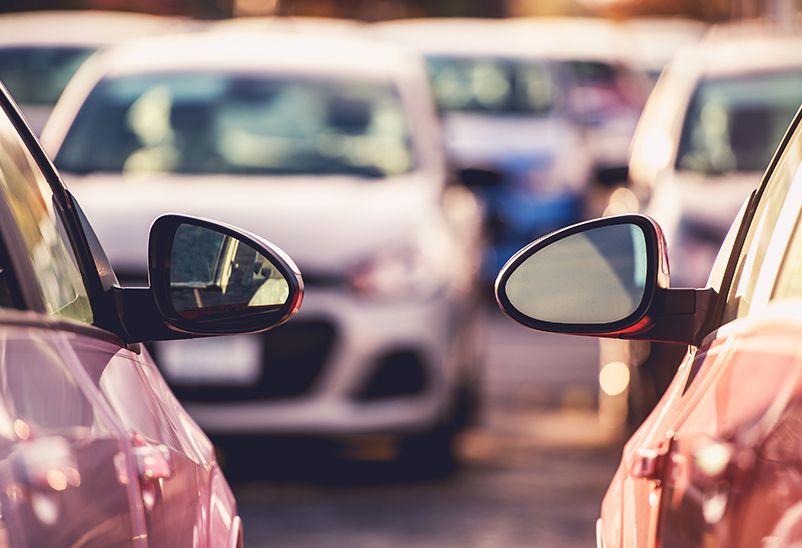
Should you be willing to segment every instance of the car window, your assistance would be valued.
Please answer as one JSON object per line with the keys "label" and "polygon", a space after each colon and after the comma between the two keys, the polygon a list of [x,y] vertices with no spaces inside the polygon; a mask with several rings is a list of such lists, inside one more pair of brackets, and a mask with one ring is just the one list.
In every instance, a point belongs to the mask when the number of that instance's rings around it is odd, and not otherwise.
{"label": "car window", "polygon": [[27,249],[42,296],[46,311],[50,314],[84,322],[91,323],[93,318],[87,291],[84,285],[77,262],[61,221],[53,206],[53,194],[44,175],[9,119],[4,115],[0,115],[0,191],[12,214]]}
{"label": "car window", "polygon": [[427,59],[427,66],[438,107],[443,112],[466,112],[495,115],[511,114],[533,116],[544,116],[553,110],[555,90],[550,72],[544,64],[529,60],[432,56]]}
{"label": "car window", "polygon": [[764,72],[744,76],[706,79],[700,83],[690,103],[685,119],[678,150],[676,164],[677,169],[709,174],[716,174],[732,172],[762,172],[770,160],[787,127],[789,120],[793,118],[802,100],[802,71]]}
{"label": "car window", "polygon": [[258,175],[350,175],[375,178],[404,174],[415,168],[410,132],[403,104],[392,82],[353,78],[310,79],[296,76],[272,77],[255,75],[195,73],[166,73],[111,77],[100,82],[87,98],[76,117],[56,157],[56,164],[64,171],[76,173],[105,172],[133,174],[156,173]]}
{"label": "car window", "polygon": [[71,77],[87,57],[93,52],[93,48],[60,46],[20,46],[0,48],[0,79],[20,104],[54,105]]}
{"label": "car window", "polygon": [[[802,298],[802,217],[797,222],[792,239],[782,263],[773,294],[771,299],[796,298]],[[796,171],[795,177],[800,181],[796,184],[802,187],[802,139],[797,131],[797,140],[795,149],[790,154],[786,163],[789,170],[795,167]]]}
{"label": "car window", "polygon": [[[744,245],[737,260],[735,274],[727,296],[722,324],[748,313],[752,304],[760,273],[774,233],[778,226],[780,215],[798,171],[802,154],[802,125],[798,127],[782,154],[766,185],[754,216],[751,221]],[[779,245],[775,240],[774,245]]]}

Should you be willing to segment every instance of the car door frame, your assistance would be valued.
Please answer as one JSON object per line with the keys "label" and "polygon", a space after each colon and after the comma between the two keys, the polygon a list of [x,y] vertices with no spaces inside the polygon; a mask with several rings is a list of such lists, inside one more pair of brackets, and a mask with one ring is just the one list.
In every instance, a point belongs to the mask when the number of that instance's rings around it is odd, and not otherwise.
{"label": "car door frame", "polygon": [[[698,347],[690,346],[672,384],[659,408],[662,413],[670,414],[672,406],[676,414],[659,428],[648,421],[641,427],[648,431],[635,433],[637,442],[632,455],[632,462],[627,463],[629,480],[653,482],[651,492],[668,479],[667,475],[671,473],[670,466],[674,432],[692,410],[684,407],[694,404],[696,397],[689,401],[682,397],[695,378],[690,370],[699,357],[703,360],[696,368],[715,366],[707,361],[707,352],[716,341],[724,345],[723,354],[727,353],[726,346],[731,342],[725,334],[718,331],[733,321],[725,318],[726,304],[736,276],[739,260],[744,251],[748,234],[771,179],[783,154],[802,122],[802,108],[800,108],[785,134],[758,186],[749,198],[738,228],[719,286],[714,288],[717,292],[711,311],[699,332],[701,341]],[[660,545],[659,535],[661,510],[659,501],[649,514],[650,524],[643,524],[648,527],[648,538],[650,543]],[[662,500],[662,493],[657,491],[657,496]]]}
{"label": "car door frame", "polygon": [[[118,281],[100,242],[78,204],[63,182],[58,172],[43,150],[5,87],[0,82],[0,107],[12,124],[46,180],[53,195],[53,205],[67,235],[86,290],[93,316],[92,325],[47,314],[43,293],[36,283],[35,268],[9,207],[0,199],[0,236],[6,244],[16,279],[26,285],[20,289],[24,300],[20,305],[34,314],[22,313],[33,325],[63,331],[111,344],[128,354],[131,362],[143,366],[150,358],[139,343],[126,344],[127,331],[124,324]],[[223,539],[227,545],[235,546],[241,542],[242,527],[239,515],[228,516],[228,512],[235,507],[235,500],[215,462],[194,462],[205,497],[200,503],[204,506],[202,513],[207,516],[201,538],[218,543]],[[80,379],[86,395],[96,401],[117,436],[126,455],[128,478],[139,478],[140,474],[129,430],[115,412],[111,403],[91,378],[74,349],[65,341],[63,345],[70,358],[74,375]],[[140,481],[129,481],[129,496],[136,543],[146,544],[149,534]],[[180,427],[158,398],[147,396],[162,411],[159,417],[165,428]],[[182,452],[182,456],[194,463],[192,452]],[[143,371],[137,370],[135,374],[142,377]],[[195,425],[198,434],[203,432]]]}

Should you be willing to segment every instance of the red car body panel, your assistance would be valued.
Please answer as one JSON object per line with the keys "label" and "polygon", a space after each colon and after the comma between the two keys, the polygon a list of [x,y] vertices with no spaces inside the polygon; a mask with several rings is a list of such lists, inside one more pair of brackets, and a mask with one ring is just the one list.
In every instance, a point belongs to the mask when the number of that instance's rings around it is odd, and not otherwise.
{"label": "red car body panel", "polygon": [[[765,310],[729,324],[710,337],[696,352],[689,352],[662,401],[626,445],[619,468],[603,502],[599,533],[603,546],[661,547],[686,546],[754,546],[774,542],[783,547],[793,538],[802,540],[802,466],[802,434],[802,317],[799,312],[802,303],[789,301],[770,305]],[[654,468],[643,465],[656,455]]]}

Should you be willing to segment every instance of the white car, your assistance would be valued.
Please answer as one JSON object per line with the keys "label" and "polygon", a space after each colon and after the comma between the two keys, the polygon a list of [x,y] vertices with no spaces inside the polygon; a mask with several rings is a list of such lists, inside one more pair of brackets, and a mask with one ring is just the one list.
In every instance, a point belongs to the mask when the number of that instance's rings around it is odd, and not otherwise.
{"label": "white car", "polygon": [[705,40],[680,52],[650,96],[633,141],[630,171],[633,192],[640,198],[642,210],[660,222],[672,247],[672,280],[685,287],[704,287],[718,249],[740,206],[755,187],[790,121],[802,101],[802,35],[785,34],[776,30],[734,26],[713,29]]}
{"label": "white car", "polygon": [[627,20],[621,23],[624,30],[629,36],[630,45],[631,61],[635,68],[646,74],[652,84],[656,83],[665,66],[669,64],[677,52],[684,47],[690,46],[698,42],[705,35],[706,26],[703,22],[680,18],[640,17]]}
{"label": "white car", "polygon": [[523,244],[558,227],[578,221],[584,213],[584,195],[591,177],[591,157],[586,154],[580,129],[574,122],[565,101],[564,75],[559,66],[546,56],[526,30],[504,21],[473,19],[415,19],[394,21],[373,25],[372,32],[381,39],[402,43],[420,51],[426,58],[432,85],[443,120],[447,150],[455,168],[489,170],[500,175],[500,183],[473,185],[485,207],[492,243],[484,267],[484,279],[490,284],[501,266]]}
{"label": "white car", "polygon": [[480,256],[480,209],[470,193],[460,186],[446,186],[446,168],[435,110],[419,57],[403,49],[347,36],[314,36],[299,32],[269,36],[214,33],[158,38],[125,45],[95,57],[80,70],[56,107],[41,138],[92,221],[120,278],[142,282],[147,262],[142,247],[155,214],[165,208],[222,219],[269,237],[294,257],[306,273],[305,308],[296,321],[267,335],[158,345],[154,355],[172,387],[199,424],[211,434],[322,434],[347,438],[354,435],[398,434],[413,454],[420,450],[448,458],[455,427],[462,424],[476,395],[479,372],[474,291]]}
{"label": "white car", "polygon": [[178,31],[191,25],[190,20],[133,13],[97,11],[43,11],[0,14],[0,79],[14,95],[34,132],[40,132],[51,109],[71,77],[85,59],[98,48],[133,38]]}
{"label": "white car", "polygon": [[[631,182],[631,205],[657,220],[664,229],[670,252],[672,287],[705,287],[717,254],[741,206],[757,186],[790,121],[802,103],[802,37],[773,28],[750,24],[714,27],[701,42],[681,50],[662,75],[647,102],[633,142],[629,171]],[[600,403],[605,421],[618,426],[627,423],[630,430],[642,421],[657,402],[673,376],[685,350],[683,346],[600,339],[600,376],[626,378],[617,390],[602,390]]]}

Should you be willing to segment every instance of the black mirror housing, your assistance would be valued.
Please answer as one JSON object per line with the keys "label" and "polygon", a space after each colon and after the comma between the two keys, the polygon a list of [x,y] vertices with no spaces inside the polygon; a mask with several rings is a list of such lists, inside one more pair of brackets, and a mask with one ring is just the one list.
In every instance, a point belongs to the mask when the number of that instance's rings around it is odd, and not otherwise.
{"label": "black mirror housing", "polygon": [[[304,291],[303,279],[295,263],[279,248],[257,236],[232,226],[205,219],[169,213],[156,219],[151,228],[149,246],[149,288],[115,288],[127,342],[180,339],[204,336],[261,332],[273,328],[289,320],[300,308]],[[260,288],[266,286],[269,281],[281,286],[281,298],[268,301],[259,296]],[[237,283],[243,274],[247,275],[247,282]],[[187,234],[196,236],[196,240],[187,240]],[[207,242],[197,240],[198,235],[205,237]]]}

